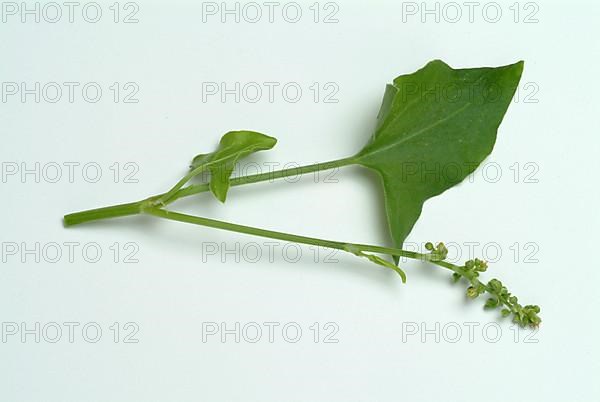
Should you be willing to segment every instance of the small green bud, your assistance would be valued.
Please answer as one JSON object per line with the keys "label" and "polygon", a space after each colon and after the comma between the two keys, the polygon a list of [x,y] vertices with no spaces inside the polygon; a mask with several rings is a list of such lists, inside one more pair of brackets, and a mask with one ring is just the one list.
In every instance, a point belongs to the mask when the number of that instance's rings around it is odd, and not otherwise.
{"label": "small green bud", "polygon": [[434,249],[434,247],[433,243],[429,242],[428,241],[425,245],[425,248],[429,251],[435,250]]}
{"label": "small green bud", "polygon": [[441,243],[438,243],[436,250],[439,255],[444,259],[447,257],[448,251],[448,250],[443,242],[439,242]]}
{"label": "small green bud", "polygon": [[511,311],[508,309],[505,308],[501,310],[501,315],[504,317],[506,317],[510,315]]}
{"label": "small green bud", "polygon": [[475,287],[471,286],[467,289],[467,293],[466,293],[469,298],[475,298],[479,296],[479,292],[478,291]]}
{"label": "small green bud", "polygon": [[499,280],[495,279],[493,279],[489,281],[488,284],[494,293],[500,293],[502,290],[502,284]]}
{"label": "small green bud", "polygon": [[525,322],[532,327],[538,327],[541,322],[541,318],[536,314],[540,312],[539,306],[532,305],[528,305],[524,307],[523,307],[522,311],[524,318],[524,322]]}
{"label": "small green bud", "polygon": [[498,307],[499,303],[498,299],[494,298],[489,298],[486,302],[484,306],[484,308],[488,309],[489,308],[494,308]]}
{"label": "small green bud", "polygon": [[461,275],[457,273],[453,273],[452,276],[452,278],[454,282],[458,282],[460,280],[461,276]]}
{"label": "small green bud", "polygon": [[476,259],[475,260],[475,269],[480,272],[484,272],[487,270],[488,266],[486,262],[482,260]]}

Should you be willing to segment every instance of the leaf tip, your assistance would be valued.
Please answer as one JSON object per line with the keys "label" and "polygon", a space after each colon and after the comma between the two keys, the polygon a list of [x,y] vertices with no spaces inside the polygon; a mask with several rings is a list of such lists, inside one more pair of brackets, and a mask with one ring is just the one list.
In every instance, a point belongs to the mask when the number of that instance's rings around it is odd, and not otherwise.
{"label": "leaf tip", "polygon": [[215,198],[216,197],[221,203],[225,203],[227,196],[228,192],[227,189],[223,189],[219,188],[214,191]]}
{"label": "leaf tip", "polygon": [[521,79],[522,73],[524,69],[524,62],[523,60],[519,60],[518,62],[505,66],[506,69],[511,70],[514,74],[518,81],[519,80]]}
{"label": "leaf tip", "polygon": [[223,183],[215,180],[211,180],[209,187],[211,192],[217,200],[218,200],[222,203],[225,203],[229,187],[230,186],[227,186],[223,187]]}
{"label": "leaf tip", "polygon": [[517,71],[522,72],[524,68],[524,64],[525,64],[524,60],[519,60],[519,61],[514,64],[514,66],[519,70]]}

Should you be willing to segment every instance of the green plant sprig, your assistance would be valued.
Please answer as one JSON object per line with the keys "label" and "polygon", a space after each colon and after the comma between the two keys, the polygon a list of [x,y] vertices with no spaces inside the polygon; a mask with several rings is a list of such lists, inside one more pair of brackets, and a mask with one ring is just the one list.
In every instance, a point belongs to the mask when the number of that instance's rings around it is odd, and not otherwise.
{"label": "green plant sprig", "polygon": [[[462,267],[446,261],[448,251],[443,243],[426,243],[427,253],[418,253],[402,249],[403,242],[420,216],[424,202],[461,182],[489,155],[495,142],[497,130],[516,90],[523,68],[523,62],[495,68],[453,69],[437,59],[415,73],[397,77],[386,89],[374,133],[363,149],[353,156],[336,160],[260,174],[231,178],[234,168],[239,159],[255,152],[271,149],[278,142],[275,138],[253,131],[231,131],[223,136],[216,151],[198,155],[193,159],[189,171],[167,192],[135,202],[69,214],[64,217],[64,226],[71,226],[91,221],[140,214],[147,214],[160,218],[281,240],[342,250],[394,271],[406,282],[406,275],[398,265],[400,257],[426,261],[452,271],[454,281],[465,280],[470,284],[466,292],[469,298],[475,298],[485,293],[489,295],[484,308],[501,308],[502,317],[512,315],[513,321],[522,326],[536,327],[540,324],[539,307],[535,305],[520,305],[517,299],[495,278],[484,284],[478,276],[487,269],[487,264],[480,259],[469,260]],[[394,247],[385,247],[328,240],[274,231],[173,212],[166,209],[168,205],[182,198],[209,191],[221,202],[225,202],[230,187],[337,168],[349,165],[359,165],[377,172],[383,186],[388,224]],[[456,90],[452,99],[424,96],[413,88],[430,87],[452,88]],[[443,174],[433,178],[427,174],[440,165],[448,166],[465,166],[453,176]],[[191,180],[205,172],[211,173],[209,183],[187,185]],[[379,255],[392,256],[394,264]],[[490,98],[489,88],[494,88],[495,97]]]}

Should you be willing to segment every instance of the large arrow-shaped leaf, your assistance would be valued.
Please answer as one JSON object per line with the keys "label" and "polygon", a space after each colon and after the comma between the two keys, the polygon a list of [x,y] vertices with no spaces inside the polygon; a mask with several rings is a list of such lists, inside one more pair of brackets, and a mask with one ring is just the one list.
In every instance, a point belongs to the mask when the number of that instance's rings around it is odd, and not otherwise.
{"label": "large arrow-shaped leaf", "polygon": [[494,68],[453,69],[441,61],[437,60],[429,63],[423,68],[412,74],[399,76],[392,84],[387,86],[374,134],[363,149],[355,158],[355,162],[374,170],[381,176],[384,188],[387,218],[395,246],[400,247],[418,219],[425,201],[455,185],[471,174],[491,151],[495,143],[497,130],[517,88],[523,68],[523,63]]}

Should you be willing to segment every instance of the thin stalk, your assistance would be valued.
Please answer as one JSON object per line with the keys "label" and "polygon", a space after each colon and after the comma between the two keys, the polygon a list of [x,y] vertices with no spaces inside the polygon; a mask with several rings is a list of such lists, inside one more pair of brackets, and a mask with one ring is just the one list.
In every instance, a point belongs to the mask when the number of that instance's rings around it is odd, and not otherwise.
{"label": "thin stalk", "polygon": [[145,213],[158,217],[170,220],[193,224],[208,227],[246,234],[279,240],[304,244],[324,247],[342,250],[346,246],[345,242],[333,241],[275,231],[248,226],[197,216],[189,215],[166,210],[159,208],[149,208],[144,210]]}
{"label": "thin stalk", "polygon": [[[83,211],[65,215],[64,220],[64,226],[71,226],[92,221],[139,214],[146,208],[158,205],[165,206],[181,198],[200,193],[209,191],[209,184],[203,184],[192,185],[182,188],[181,187],[189,180],[189,176],[193,176],[191,171],[170,190],[166,192],[140,201]],[[275,171],[233,178],[230,180],[230,186],[236,186],[278,179],[320,171],[324,171],[349,165],[354,164],[354,158],[350,157],[326,162],[279,170]],[[194,172],[195,176],[199,172]]]}
{"label": "thin stalk", "polygon": [[368,259],[376,264],[380,265],[393,270],[401,276],[403,282],[406,282],[406,276],[403,270],[397,266],[381,258],[365,252],[370,252],[410,258],[435,262],[431,254],[424,254],[393,248],[328,240],[275,231],[254,227],[242,225],[196,216],[189,215],[170,211],[155,207],[148,207],[143,212],[160,218],[214,228],[252,235],[286,241],[291,242],[341,250]]}
{"label": "thin stalk", "polygon": [[[354,156],[331,161],[296,167],[269,172],[232,178],[230,181],[230,186],[236,186],[279,179],[292,176],[298,176],[309,173],[329,170],[355,164]],[[171,197],[170,202],[195,194],[209,191],[209,185],[205,183],[188,186],[180,190]]]}
{"label": "thin stalk", "polygon": [[225,230],[235,232],[285,241],[348,251],[349,247],[353,247],[365,251],[417,259],[428,260],[430,255],[399,249],[336,241],[304,236],[243,225],[197,216],[179,213],[159,208],[147,208],[143,212],[151,215],[165,219]]}

